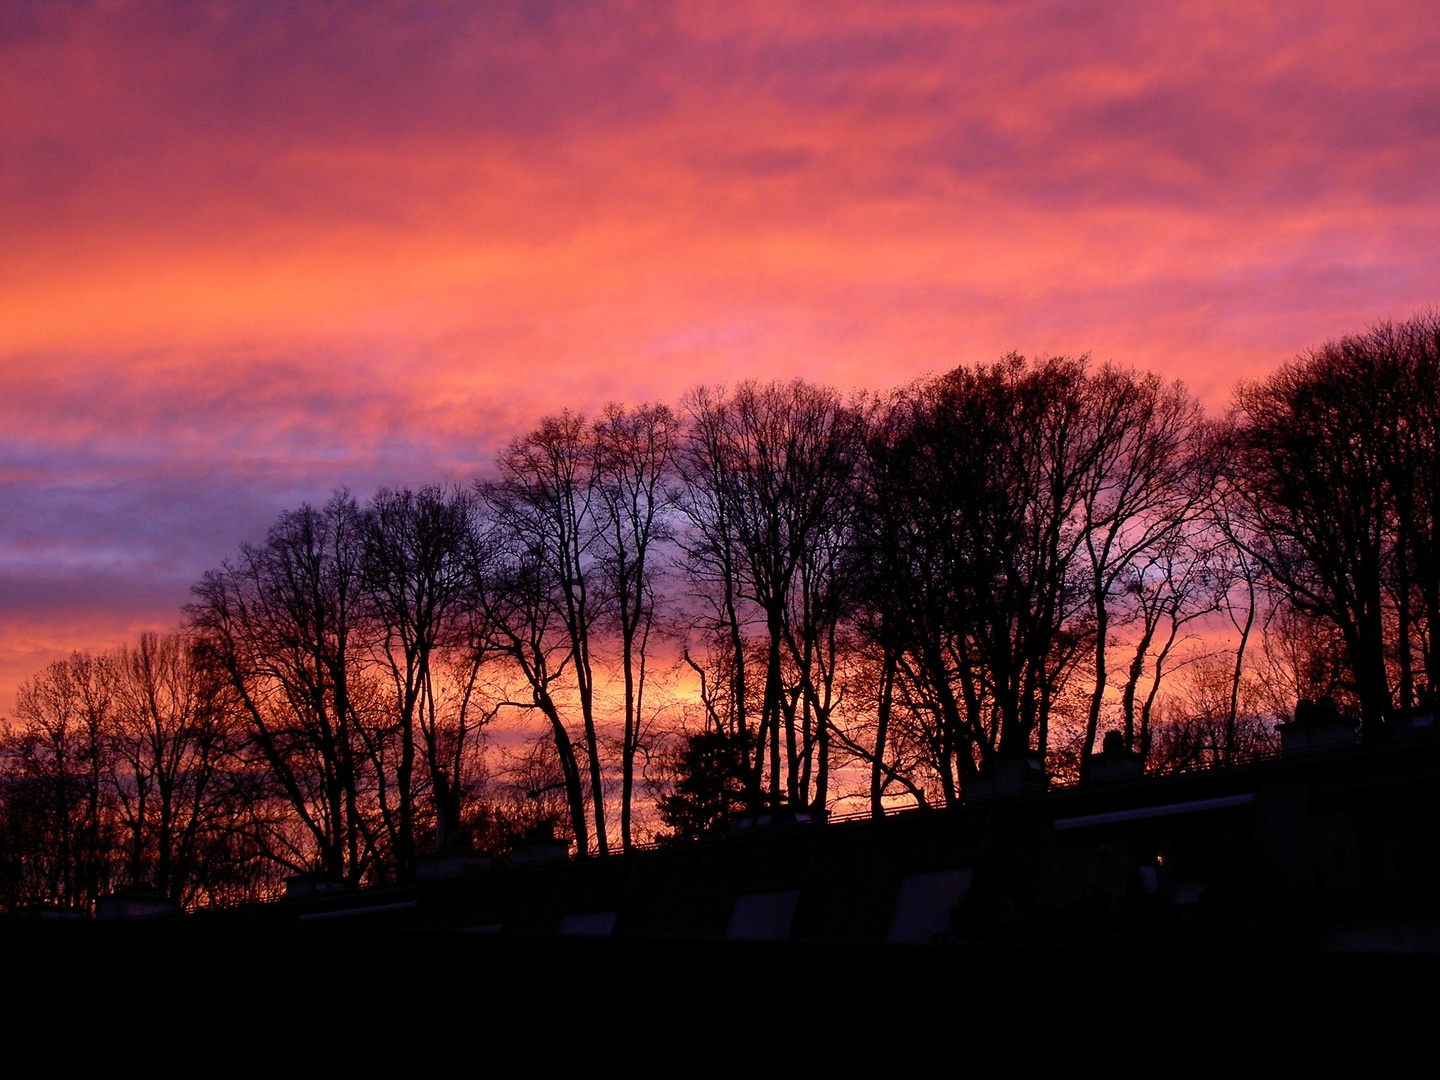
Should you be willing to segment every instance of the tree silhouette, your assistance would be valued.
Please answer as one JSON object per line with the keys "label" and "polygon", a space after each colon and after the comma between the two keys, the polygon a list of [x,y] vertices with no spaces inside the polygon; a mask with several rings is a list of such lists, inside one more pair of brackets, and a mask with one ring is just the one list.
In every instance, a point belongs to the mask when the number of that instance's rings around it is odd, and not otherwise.
{"label": "tree silhouette", "polygon": [[747,809],[746,788],[748,749],[742,738],[725,731],[711,728],[688,737],[674,765],[675,779],[672,790],[657,801],[657,809],[673,840],[692,840],[725,833],[730,819]]}
{"label": "tree silhouette", "polygon": [[714,615],[709,627],[715,668],[730,673],[734,714],[728,728],[737,738],[751,734],[746,629],[751,620],[762,629],[760,661],[764,674],[746,787],[751,803],[806,805],[826,796],[833,633],[839,614],[837,571],[845,547],[864,435],[864,416],[832,390],[798,381],[786,384],[742,383],[727,395],[702,388],[686,399],[691,431],[683,460],[688,491],[684,505],[692,527],[687,544],[688,568],[695,579],[710,586],[706,598]]}
{"label": "tree silhouette", "polygon": [[[1428,641],[1422,659],[1428,677],[1435,659],[1432,628],[1438,613],[1434,486],[1437,460],[1434,420],[1440,410],[1437,382],[1440,321],[1432,312],[1399,327],[1385,323],[1366,333],[1330,342],[1239,391],[1233,502],[1251,530],[1250,550],[1297,608],[1333,623],[1343,640],[1364,733],[1377,734],[1395,705],[1413,703],[1416,643]],[[1393,680],[1387,665],[1391,638],[1398,638],[1398,672]]]}

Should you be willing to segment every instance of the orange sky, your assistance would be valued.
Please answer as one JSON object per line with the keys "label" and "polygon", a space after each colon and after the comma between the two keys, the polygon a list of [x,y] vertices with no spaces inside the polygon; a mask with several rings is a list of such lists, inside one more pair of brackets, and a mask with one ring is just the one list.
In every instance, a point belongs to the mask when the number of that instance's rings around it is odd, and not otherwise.
{"label": "orange sky", "polygon": [[1440,28],[1428,3],[1154,4],[934,3],[767,3],[432,3],[428,4],[10,3],[0,11],[0,710],[9,710],[17,681],[70,647],[105,648],[146,627],[173,627],[190,583],[287,508],[331,490],[473,476],[497,446],[548,410],[679,395],[695,382],[792,375],[873,388],[1009,351],[1085,353],[1182,378],[1218,408],[1235,384],[1328,337],[1440,301]]}

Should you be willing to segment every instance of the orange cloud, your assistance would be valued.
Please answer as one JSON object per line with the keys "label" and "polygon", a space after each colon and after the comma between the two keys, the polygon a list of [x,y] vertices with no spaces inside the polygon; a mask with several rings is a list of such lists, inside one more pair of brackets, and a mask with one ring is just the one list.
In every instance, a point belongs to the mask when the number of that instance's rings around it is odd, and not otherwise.
{"label": "orange cloud", "polygon": [[0,527],[0,590],[11,598],[0,641],[76,641],[130,625],[135,611],[174,612],[189,582],[282,508],[342,484],[414,483],[481,470],[494,448],[549,409],[678,395],[695,382],[792,375],[873,388],[1009,350],[1091,353],[1182,378],[1219,408],[1234,384],[1327,337],[1434,302],[1439,268],[1440,34],[1426,5],[1164,3],[1105,12],[1065,4],[919,3],[506,5],[18,4],[0,19],[0,488],[11,510]]}

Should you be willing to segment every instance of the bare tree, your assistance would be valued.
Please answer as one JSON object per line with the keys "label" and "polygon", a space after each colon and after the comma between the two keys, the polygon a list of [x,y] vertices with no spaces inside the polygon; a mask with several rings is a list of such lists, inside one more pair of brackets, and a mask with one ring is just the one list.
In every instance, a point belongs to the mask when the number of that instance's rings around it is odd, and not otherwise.
{"label": "bare tree", "polygon": [[[787,384],[742,383],[727,395],[701,388],[686,400],[691,422],[684,461],[689,489],[685,508],[693,528],[687,548],[691,573],[710,587],[712,643],[724,646],[718,666],[731,673],[737,732],[749,732],[744,631],[747,605],[762,628],[764,679],[747,788],[751,803],[809,805],[824,798],[831,676],[824,673],[838,613],[834,576],[854,495],[852,487],[863,445],[863,415],[832,390],[797,381]],[[768,773],[768,790],[762,794],[762,778]]]}
{"label": "bare tree", "polygon": [[[1226,551],[1200,521],[1194,521],[1189,528],[1172,534],[1150,550],[1128,570],[1124,590],[1130,603],[1130,657],[1121,690],[1124,747],[1149,759],[1155,711],[1166,675],[1177,666],[1177,650],[1191,634],[1191,626],[1214,612],[1225,589],[1216,586],[1217,560]],[[1243,659],[1243,644],[1237,655]]]}
{"label": "bare tree", "polygon": [[395,863],[402,876],[412,871],[416,852],[416,753],[420,752],[434,800],[438,848],[446,846],[446,831],[459,827],[460,811],[455,769],[468,731],[464,720],[443,749],[436,683],[441,653],[466,646],[462,609],[470,579],[466,567],[473,497],[467,492],[428,487],[417,491],[380,491],[368,505],[363,516],[363,569],[365,612],[372,627],[373,655],[384,673],[399,731],[399,758],[395,772],[397,820]]}
{"label": "bare tree", "polygon": [[1332,622],[1295,607],[1283,593],[1271,598],[1262,622],[1261,655],[1254,669],[1266,707],[1275,716],[1290,714],[1299,700],[1331,699],[1348,712],[1356,703],[1343,640]]}
{"label": "bare tree", "polygon": [[637,752],[641,748],[650,641],[656,618],[657,547],[671,541],[670,515],[677,500],[679,424],[671,409],[662,405],[645,405],[628,410],[612,403],[594,423],[594,496],[591,509],[597,526],[596,546],[601,555],[609,620],[618,632],[624,713],[621,746],[621,841],[625,851],[632,847]]}
{"label": "bare tree", "polygon": [[985,688],[973,678],[973,653],[965,638],[971,614],[967,590],[954,588],[954,576],[966,563],[954,497],[964,491],[954,474],[975,467],[964,460],[975,448],[958,445],[958,437],[971,429],[949,422],[940,385],[933,382],[899,390],[873,426],[867,454],[867,480],[858,547],[863,573],[862,626],[878,654],[880,690],[873,744],[867,752],[850,740],[852,752],[863,753],[871,766],[872,811],[881,804],[892,743],[892,720],[899,700],[908,703],[921,759],[933,770],[947,804],[958,801],[964,775],[974,770],[971,742],[989,743],[981,727]]}
{"label": "bare tree", "polygon": [[1298,607],[1334,622],[1345,643],[1365,732],[1378,733],[1393,705],[1386,663],[1387,582],[1396,568],[1396,518],[1391,451],[1403,410],[1396,371],[1383,350],[1366,350],[1340,342],[1329,344],[1288,365],[1264,382],[1245,386],[1238,392],[1237,463],[1234,474],[1235,513],[1244,517],[1256,542],[1250,551]]}
{"label": "bare tree", "polygon": [[234,842],[248,829],[247,794],[233,782],[234,755],[240,740],[227,693],[204,665],[195,663],[190,640],[183,636],[147,633],[115,655],[117,709],[109,741],[113,751],[112,783],[119,817],[127,836],[126,861],[131,882],[147,884],[179,905],[188,906],[215,877],[206,859],[219,853],[234,857]]}
{"label": "bare tree", "polygon": [[[608,853],[603,784],[595,711],[592,631],[600,613],[591,596],[595,568],[594,529],[589,515],[592,463],[584,418],[568,414],[544,420],[536,431],[512,444],[501,460],[501,480],[476,487],[490,515],[472,563],[476,598],[483,606],[493,647],[512,662],[529,689],[529,701],[508,703],[539,711],[548,720],[565,786],[578,854],[587,854],[591,830],[588,819],[593,811],[596,848],[602,854]],[[575,690],[581,716],[581,747],[588,770],[588,785],[581,778],[579,759],[562,704],[567,685]]]}
{"label": "bare tree", "polygon": [[[1109,494],[1100,482],[1120,426],[1102,410],[1106,395],[1093,387],[1084,360],[1053,358],[1033,362],[1014,354],[993,365],[959,369],[897,393],[871,442],[866,551],[870,552],[869,592],[879,611],[869,625],[883,629],[883,647],[892,653],[897,677],[921,717],[932,716],[932,757],[946,801],[956,799],[966,779],[999,755],[1046,749],[1051,709],[1095,631],[1082,557],[1094,523],[1129,517],[1103,505]],[[1126,507],[1140,502],[1127,494]]]}
{"label": "bare tree", "polygon": [[[1095,746],[1102,709],[1109,687],[1108,659],[1117,587],[1133,576],[1136,565],[1186,527],[1211,500],[1217,459],[1204,432],[1199,405],[1180,384],[1165,385],[1159,378],[1106,367],[1086,380],[1081,391],[1086,412],[1083,423],[1093,441],[1088,471],[1081,482],[1085,548],[1094,621],[1093,682],[1081,759],[1082,775]],[[1127,710],[1127,748],[1134,745],[1133,719]]]}
{"label": "bare tree", "polygon": [[1395,506],[1398,552],[1390,585],[1396,614],[1396,655],[1399,705],[1408,708],[1418,700],[1416,664],[1417,659],[1432,692],[1440,672],[1440,546],[1440,420],[1440,311],[1429,309],[1400,324],[1384,323],[1345,343],[1350,354],[1377,355],[1395,371],[1397,404],[1402,409],[1388,443],[1387,469]]}
{"label": "bare tree", "polygon": [[367,731],[359,715],[365,692],[358,674],[362,587],[361,519],[354,500],[340,492],[322,510],[308,506],[283,514],[261,546],[243,545],[237,560],[209,573],[194,588],[195,601],[186,609],[209,657],[225,675],[249,724],[252,744],[285,795],[311,846],[296,856],[335,879],[358,884],[381,856],[381,830],[394,836],[395,822],[385,787],[383,731]]}
{"label": "bare tree", "polygon": [[76,653],[53,664],[20,686],[15,707],[19,723],[7,730],[4,742],[4,821],[8,853],[11,859],[6,892],[9,905],[46,903],[87,911],[110,888],[115,874],[116,820],[106,794],[111,768],[108,739],[116,707],[116,672],[112,659]]}

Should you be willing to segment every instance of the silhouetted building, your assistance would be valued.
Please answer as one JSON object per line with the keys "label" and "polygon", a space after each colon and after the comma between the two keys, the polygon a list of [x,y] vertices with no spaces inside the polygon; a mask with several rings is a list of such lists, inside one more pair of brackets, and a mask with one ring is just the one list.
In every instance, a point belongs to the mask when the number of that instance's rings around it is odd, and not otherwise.
{"label": "silhouetted building", "polygon": [[139,886],[121,890],[99,898],[96,905],[96,917],[101,920],[162,917],[178,915],[178,906],[170,899],[147,887]]}
{"label": "silhouetted building", "polygon": [[285,901],[199,917],[260,923],[366,922],[487,933],[712,938],[919,941],[1185,942],[1418,951],[1440,950],[1440,738],[1432,716],[1406,716],[1387,740],[1357,744],[1354,729],[1322,704],[1299,712],[1287,729],[1282,757],[1162,777],[1140,775],[1139,761],[1111,742],[1085,784],[1046,791],[1037,761],[1022,757],[993,772],[987,793],[955,809],[901,812],[879,820],[755,822],[720,839],[605,858],[565,860],[553,839],[519,851],[511,864],[350,893],[295,892]]}

